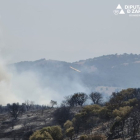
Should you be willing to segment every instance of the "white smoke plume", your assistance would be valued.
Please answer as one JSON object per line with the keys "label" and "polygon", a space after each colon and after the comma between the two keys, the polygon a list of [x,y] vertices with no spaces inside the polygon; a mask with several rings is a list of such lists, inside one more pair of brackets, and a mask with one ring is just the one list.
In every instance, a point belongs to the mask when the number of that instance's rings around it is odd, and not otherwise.
{"label": "white smoke plume", "polygon": [[8,73],[4,64],[2,60],[0,60],[0,104],[5,105],[10,102],[14,102],[18,101],[18,99],[15,94],[12,93],[11,86],[11,77],[10,73]]}
{"label": "white smoke plume", "polygon": [[[83,87],[81,83],[77,81],[70,82],[67,78],[65,80],[61,81],[61,85],[63,86],[59,86],[58,82],[60,82],[60,81],[56,81],[54,84],[57,85],[58,84],[58,88],[56,89],[55,87],[55,89],[48,85],[44,86],[41,85],[42,82],[46,82],[41,79],[41,77],[38,77],[36,73],[32,71],[27,71],[20,73],[16,72],[16,69],[9,70],[4,63],[5,62],[0,61],[0,104],[5,105],[8,103],[18,102],[21,103],[25,102],[27,100],[33,101],[36,103],[34,104],[48,105],[51,100],[55,100],[59,103],[63,100],[65,96],[70,95],[77,92],[87,92],[88,90],[87,88]],[[46,83],[52,84],[51,78],[47,78],[48,82]]]}

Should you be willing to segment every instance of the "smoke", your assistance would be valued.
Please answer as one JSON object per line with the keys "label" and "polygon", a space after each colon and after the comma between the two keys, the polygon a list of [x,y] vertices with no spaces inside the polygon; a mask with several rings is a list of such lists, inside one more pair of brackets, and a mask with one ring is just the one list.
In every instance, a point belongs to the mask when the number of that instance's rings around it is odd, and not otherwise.
{"label": "smoke", "polygon": [[11,86],[11,74],[7,72],[7,70],[2,60],[0,60],[0,104],[5,105],[10,102],[14,102],[18,101],[18,99],[15,94],[12,93]]}
{"label": "smoke", "polygon": [[47,105],[49,104],[51,100],[55,100],[59,103],[63,100],[65,96],[72,95],[73,93],[80,92],[88,92],[88,89],[82,85],[81,81],[80,81],[77,79],[76,78],[71,81],[68,77],[63,77],[63,81],[61,78],[62,77],[56,78],[54,77],[56,76],[51,76],[46,74],[44,79],[42,76],[40,76],[39,72],[30,71],[25,70],[24,72],[17,72],[16,68],[9,69],[3,61],[0,61],[0,104],[5,105],[8,103],[18,102],[21,103],[25,102],[27,100],[34,101],[35,103],[36,104]]}
{"label": "smoke", "polygon": [[13,78],[11,81],[12,85],[12,90],[16,96],[20,98],[20,101],[21,99],[23,103],[26,100],[34,101],[35,103],[40,104],[49,104],[49,103],[51,99],[55,100],[59,100],[59,95],[57,95],[57,93],[48,87],[44,88],[41,85],[40,80],[35,73],[30,71],[31,72],[24,72],[20,74],[16,73],[14,73]]}
{"label": "smoke", "polygon": [[81,84],[74,80],[73,82],[69,81],[69,79],[65,78],[60,82],[60,79],[54,81],[53,79],[54,77],[47,76],[46,75],[45,80],[40,76],[36,73],[32,71],[24,71],[26,72],[18,73],[16,71],[13,75],[13,77],[11,80],[12,90],[17,97],[23,102],[28,99],[28,100],[33,101],[38,104],[43,104],[47,105],[52,100],[58,101],[59,104],[62,100],[63,100],[65,96],[70,95],[76,92],[82,91],[85,92],[87,91]]}
{"label": "smoke", "polygon": [[59,95],[54,91],[52,89],[46,88],[42,88],[40,84],[39,79],[34,72],[25,72],[20,74],[15,71],[10,71],[6,69],[4,63],[3,64],[1,60],[0,62],[0,104],[5,105],[8,103],[18,102],[21,103],[26,101],[24,100],[28,100],[35,101],[35,103],[44,104],[48,104],[51,99],[55,99],[53,100],[59,99]]}
{"label": "smoke", "polygon": [[0,83],[2,81],[9,82],[10,76],[6,71],[6,68],[5,68],[3,63],[0,59]]}
{"label": "smoke", "polygon": [[[0,104],[5,105],[8,103],[18,102],[21,103],[25,102],[25,100],[28,100],[33,101],[37,104],[45,104],[45,105],[49,104],[50,100],[55,100],[59,102],[59,103],[63,100],[65,96],[73,94],[73,93],[81,91],[82,92],[87,92],[88,90],[82,85],[81,81],[77,80],[76,77],[72,81],[66,77],[64,79],[64,76],[62,81],[61,76],[57,79],[56,80],[54,75],[49,76],[45,75],[45,79],[43,74],[43,76],[40,76],[39,71],[38,73],[31,71],[25,71],[21,73],[17,72],[16,68],[9,69],[9,68],[6,62],[1,58],[0,59]],[[3,56],[3,52],[2,51],[5,47],[4,48],[5,44],[4,37],[2,30],[1,21],[0,22],[0,55],[4,57],[4,60],[11,60],[11,58],[9,58],[9,55]]]}

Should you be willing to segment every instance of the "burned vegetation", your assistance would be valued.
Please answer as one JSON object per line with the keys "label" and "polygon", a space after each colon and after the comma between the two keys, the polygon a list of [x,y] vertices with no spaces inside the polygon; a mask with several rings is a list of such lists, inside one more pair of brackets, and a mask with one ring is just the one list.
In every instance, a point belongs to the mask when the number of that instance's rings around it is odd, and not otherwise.
{"label": "burned vegetation", "polygon": [[119,92],[113,92],[108,101],[104,102],[103,97],[101,93],[93,92],[88,95],[82,92],[76,93],[70,96],[65,97],[60,106],[57,106],[57,102],[52,100],[51,102],[51,106],[43,106],[37,105],[33,102],[27,101],[23,104],[15,103],[11,104],[7,104],[7,106],[0,106],[0,138],[6,139],[29,140],[111,140],[115,139],[132,140],[136,140],[140,139],[140,89],[128,88],[130,89],[123,90]]}

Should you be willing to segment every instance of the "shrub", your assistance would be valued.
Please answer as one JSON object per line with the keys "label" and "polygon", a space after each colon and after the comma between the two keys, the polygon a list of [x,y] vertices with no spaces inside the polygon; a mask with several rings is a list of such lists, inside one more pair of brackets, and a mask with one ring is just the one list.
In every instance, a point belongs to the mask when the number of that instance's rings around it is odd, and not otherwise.
{"label": "shrub", "polygon": [[106,140],[107,139],[105,135],[99,134],[95,134],[93,135],[81,135],[79,140]]}
{"label": "shrub", "polygon": [[113,110],[113,114],[116,118],[118,116],[122,118],[126,117],[131,111],[133,107],[127,106],[123,107],[121,107],[118,109]]}
{"label": "shrub", "polygon": [[116,122],[120,122],[121,121],[121,117],[117,116],[115,119]]}
{"label": "shrub", "polygon": [[65,133],[66,133],[66,136],[70,138],[72,140],[73,134],[74,136],[74,127],[71,127],[67,129]]}
{"label": "shrub", "polygon": [[62,140],[63,135],[62,134],[62,130],[60,126],[52,126],[51,129],[52,127],[52,131],[51,135],[54,140]]}
{"label": "shrub", "polygon": [[127,106],[135,106],[138,102],[139,101],[135,98],[131,99],[129,99],[129,100],[124,102],[124,105]]}
{"label": "shrub", "polygon": [[102,107],[99,112],[99,117],[103,119],[107,119],[106,120],[110,119],[112,112],[106,107]]}
{"label": "shrub", "polygon": [[106,106],[110,109],[112,110],[117,109],[120,107],[126,106],[127,105],[131,106],[135,106],[140,98],[140,89],[138,89],[128,88],[128,89],[120,91],[121,92],[113,92],[109,101],[109,102],[106,103]]}
{"label": "shrub", "polygon": [[60,126],[53,126],[49,127],[46,127],[39,131],[43,132],[47,132],[52,136],[53,140],[62,140],[62,135],[63,137],[62,132],[62,130]]}
{"label": "shrub", "polygon": [[94,104],[96,105],[89,105],[84,107],[80,112],[81,113],[77,113],[73,119],[72,121],[75,129],[76,134],[77,133],[79,132],[79,128],[84,129],[84,130],[92,128],[96,123],[98,120],[99,122],[99,113],[102,108],[101,106]]}
{"label": "shrub", "polygon": [[86,135],[81,135],[79,140],[88,140],[88,136]]}
{"label": "shrub", "polygon": [[64,124],[64,126],[65,130],[73,126],[73,123],[69,120],[67,120]]}
{"label": "shrub", "polygon": [[79,112],[78,115],[77,113],[73,119],[72,118],[73,125],[75,129],[75,132],[78,133],[79,133],[79,129],[82,124],[83,120],[82,121],[81,114]]}
{"label": "shrub", "polygon": [[34,133],[33,134],[30,138],[30,140],[62,140],[63,137],[61,127],[59,126],[50,126],[52,127],[48,126],[50,127],[46,127],[42,129],[37,131]]}
{"label": "shrub", "polygon": [[49,133],[44,131],[42,134],[40,131],[35,131],[37,132],[34,132],[32,136],[30,136],[29,140],[53,140],[53,139]]}
{"label": "shrub", "polygon": [[85,106],[81,112],[83,112],[87,114],[88,116],[91,115],[99,115],[99,113],[102,108],[100,105],[98,105],[94,104],[96,105],[91,105]]}
{"label": "shrub", "polygon": [[72,119],[72,115],[70,111],[70,107],[63,106],[57,109],[56,110],[54,113],[54,118],[57,123],[63,127],[63,124],[68,120]]}

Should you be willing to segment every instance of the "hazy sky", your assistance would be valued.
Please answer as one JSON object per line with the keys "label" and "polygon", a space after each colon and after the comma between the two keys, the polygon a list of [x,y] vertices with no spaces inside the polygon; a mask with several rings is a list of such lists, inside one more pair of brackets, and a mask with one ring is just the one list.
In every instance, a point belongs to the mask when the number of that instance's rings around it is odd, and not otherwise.
{"label": "hazy sky", "polygon": [[113,0],[105,0],[107,1],[99,0],[33,0],[0,0],[0,55],[9,63],[27,60],[35,60],[43,58],[67,61],[71,62],[76,61],[83,59],[91,58],[102,55],[119,53],[135,53],[140,54],[140,17],[130,17],[127,15],[119,15],[115,16],[113,12],[120,3],[123,9],[124,5],[135,4],[140,5],[140,0],[135,0],[135,2],[131,0],[125,0],[121,1]]}

